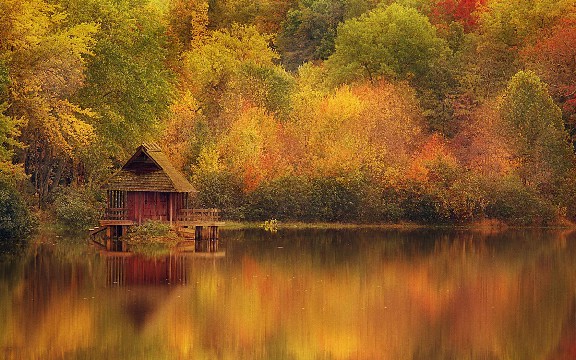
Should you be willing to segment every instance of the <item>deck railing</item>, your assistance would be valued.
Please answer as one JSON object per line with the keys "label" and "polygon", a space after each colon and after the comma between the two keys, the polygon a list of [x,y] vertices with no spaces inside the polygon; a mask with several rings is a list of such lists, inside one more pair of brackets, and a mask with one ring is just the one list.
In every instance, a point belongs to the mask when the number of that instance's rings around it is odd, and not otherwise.
{"label": "deck railing", "polygon": [[181,209],[178,214],[177,221],[184,222],[206,221],[210,222],[214,222],[219,221],[220,217],[220,211],[217,209]]}
{"label": "deck railing", "polygon": [[[173,220],[181,222],[216,222],[220,220],[220,211],[217,209],[180,209]],[[105,208],[105,220],[128,220],[128,208]],[[168,221],[167,216],[145,216],[146,219],[158,220],[163,221]]]}
{"label": "deck railing", "polygon": [[128,209],[126,208],[106,208],[105,213],[105,219],[110,220],[125,220],[127,219],[127,215]]}

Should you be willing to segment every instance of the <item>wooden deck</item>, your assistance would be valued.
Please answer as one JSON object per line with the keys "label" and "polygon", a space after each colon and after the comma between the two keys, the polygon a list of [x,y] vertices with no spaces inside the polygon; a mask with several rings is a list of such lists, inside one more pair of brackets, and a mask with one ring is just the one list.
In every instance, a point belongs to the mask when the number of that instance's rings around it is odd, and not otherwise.
{"label": "wooden deck", "polygon": [[224,225],[224,221],[220,221],[220,213],[218,209],[181,209],[171,221],[169,217],[165,216],[146,216],[140,219],[130,219],[128,209],[126,208],[106,208],[104,218],[100,220],[100,226],[132,226],[147,220],[160,221],[164,223],[169,223],[176,227],[207,226],[220,226]]}
{"label": "wooden deck", "polygon": [[[222,221],[208,221],[210,220],[200,221],[191,220],[189,221],[173,221],[172,226],[177,228],[180,227],[208,226],[222,226],[226,223]],[[132,220],[108,220],[104,219],[99,221],[100,227],[111,226],[132,226],[137,225],[137,222]],[[170,221],[162,219],[164,220],[154,220],[156,221],[160,221],[169,225]]]}
{"label": "wooden deck", "polygon": [[117,220],[109,219],[99,220],[100,226],[125,225],[123,226],[132,226],[136,224],[136,222],[132,220]]}
{"label": "wooden deck", "polygon": [[143,219],[129,219],[131,212],[124,208],[107,208],[105,214],[105,218],[99,221],[99,226],[94,228],[89,229],[90,235],[94,241],[104,246],[110,251],[113,239],[117,239],[126,234],[130,227],[138,225],[147,220],[158,221],[170,225],[171,228],[186,239],[191,241],[198,240],[213,240],[218,239],[219,235],[218,227],[223,226],[224,222],[220,220],[220,214],[218,209],[183,209],[179,211],[174,219],[168,219],[164,216],[149,216]]}
{"label": "wooden deck", "polygon": [[196,223],[201,222],[211,222],[209,223],[218,222],[220,219],[219,209],[181,209],[177,216],[176,221],[181,223],[190,222]]}

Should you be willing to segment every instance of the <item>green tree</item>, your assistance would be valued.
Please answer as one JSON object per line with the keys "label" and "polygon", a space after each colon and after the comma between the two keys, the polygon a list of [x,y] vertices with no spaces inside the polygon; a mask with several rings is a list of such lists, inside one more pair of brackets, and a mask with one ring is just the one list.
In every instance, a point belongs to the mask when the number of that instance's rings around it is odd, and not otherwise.
{"label": "green tree", "polygon": [[470,68],[472,72],[479,74],[480,86],[485,96],[500,91],[505,87],[507,82],[522,66],[519,56],[519,52],[524,46],[533,42],[541,36],[541,30],[553,28],[562,17],[574,10],[576,0],[542,0],[536,1],[514,0],[496,0],[487,2],[486,7],[480,15],[479,35],[474,62],[476,66]]}
{"label": "green tree", "polygon": [[212,129],[217,133],[225,130],[230,121],[230,117],[236,116],[246,102],[263,107],[269,111],[277,114],[286,113],[289,107],[289,99],[292,83],[292,79],[282,68],[275,64],[279,57],[275,51],[270,48],[271,36],[260,34],[254,26],[233,25],[231,29],[214,31],[208,39],[201,45],[183,54],[185,78],[183,82],[201,104],[203,113],[207,118]]}
{"label": "green tree", "polygon": [[83,106],[91,108],[98,117],[92,122],[98,134],[101,145],[93,148],[106,153],[104,157],[101,153],[87,152],[84,158],[122,158],[132,149],[144,140],[157,135],[161,119],[167,112],[172,99],[174,74],[166,67],[167,54],[167,29],[161,11],[148,5],[144,0],[89,0],[80,2],[69,0],[62,0],[62,5],[70,15],[70,20],[79,23],[87,21],[99,21],[99,30],[95,37],[96,41],[87,65],[85,84],[76,98]]}
{"label": "green tree", "polygon": [[501,100],[499,108],[503,123],[508,127],[510,140],[513,143],[520,177],[525,184],[546,192],[551,192],[557,183],[572,165],[573,155],[569,145],[568,135],[564,128],[561,111],[549,95],[546,84],[541,81],[536,74],[530,71],[521,71],[512,77]]}
{"label": "green tree", "polygon": [[13,240],[22,240],[30,234],[34,228],[36,223],[35,219],[31,214],[26,204],[23,199],[13,186],[0,177],[0,246],[5,245],[5,242]]}
{"label": "green tree", "polygon": [[328,59],[328,64],[338,81],[347,81],[362,78],[367,78],[373,81],[382,76],[390,78],[419,81],[428,76],[442,58],[449,54],[449,49],[445,41],[437,36],[435,28],[430,23],[427,18],[414,9],[395,4],[385,7],[380,7],[357,18],[348,20],[339,26],[335,44],[336,48],[334,54]]}
{"label": "green tree", "polygon": [[315,1],[299,1],[297,7],[290,9],[281,25],[281,29],[278,35],[277,43],[282,59],[282,63],[290,70],[295,70],[303,63],[315,60],[326,60],[334,51],[334,42],[337,26],[344,20],[346,9],[346,0],[317,0]]}
{"label": "green tree", "polygon": [[0,104],[0,181],[9,181],[21,179],[24,177],[24,172],[22,166],[14,165],[12,159],[14,155],[14,149],[20,149],[23,144],[16,140],[20,136],[19,122],[12,118],[3,114],[3,113],[7,108],[7,104]]}
{"label": "green tree", "polygon": [[335,83],[349,82],[361,79],[367,79],[373,82],[380,78],[408,81],[417,91],[420,102],[425,112],[430,130],[437,131],[450,135],[454,127],[452,123],[453,109],[447,98],[452,93],[455,86],[453,57],[447,41],[438,36],[435,28],[426,17],[413,8],[395,4],[385,7],[381,6],[357,18],[349,20],[339,26],[335,53],[327,60],[327,67]]}

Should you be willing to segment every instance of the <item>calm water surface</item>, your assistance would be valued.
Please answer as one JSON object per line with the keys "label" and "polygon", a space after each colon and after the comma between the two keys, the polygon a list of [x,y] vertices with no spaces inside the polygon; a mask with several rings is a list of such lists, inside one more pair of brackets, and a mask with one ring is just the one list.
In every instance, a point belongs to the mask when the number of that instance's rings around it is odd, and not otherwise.
{"label": "calm water surface", "polygon": [[0,259],[0,358],[13,359],[576,359],[576,234],[559,231],[510,231],[495,233],[420,230],[407,232],[375,230],[332,231],[283,231],[273,234],[262,231],[222,231],[220,253],[200,256],[191,254],[149,259],[102,254],[77,240],[41,236],[41,243],[18,254],[3,254]]}

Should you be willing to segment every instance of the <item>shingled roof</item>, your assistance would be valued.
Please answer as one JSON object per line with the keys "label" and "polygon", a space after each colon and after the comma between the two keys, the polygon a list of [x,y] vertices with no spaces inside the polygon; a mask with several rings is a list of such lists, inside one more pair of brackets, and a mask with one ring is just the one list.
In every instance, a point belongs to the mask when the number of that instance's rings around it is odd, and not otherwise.
{"label": "shingled roof", "polygon": [[104,187],[110,190],[141,191],[166,192],[178,192],[185,193],[196,192],[192,185],[188,182],[182,173],[176,170],[161,150],[157,144],[145,143],[139,147],[131,158],[125,163],[123,167],[110,178]]}

